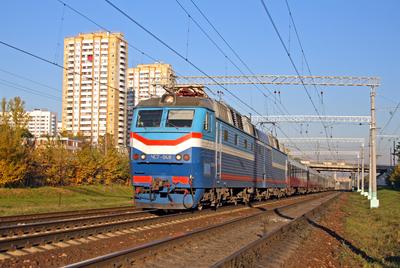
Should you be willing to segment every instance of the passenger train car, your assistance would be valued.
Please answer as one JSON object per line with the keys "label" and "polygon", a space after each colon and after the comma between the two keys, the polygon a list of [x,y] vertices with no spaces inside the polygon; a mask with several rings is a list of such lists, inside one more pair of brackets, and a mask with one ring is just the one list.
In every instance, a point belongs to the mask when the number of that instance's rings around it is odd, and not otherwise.
{"label": "passenger train car", "polygon": [[279,197],[299,193],[305,193],[333,189],[334,183],[332,178],[325,177],[288,157],[276,138],[261,131],[252,124],[249,118],[240,114],[227,104],[205,97],[181,96],[173,94],[167,94],[160,98],[154,98],[140,102],[134,110],[130,136],[130,159],[136,206],[145,208],[172,209],[180,209],[201,208],[205,205],[218,207],[224,203],[233,203],[267,199],[273,196]]}

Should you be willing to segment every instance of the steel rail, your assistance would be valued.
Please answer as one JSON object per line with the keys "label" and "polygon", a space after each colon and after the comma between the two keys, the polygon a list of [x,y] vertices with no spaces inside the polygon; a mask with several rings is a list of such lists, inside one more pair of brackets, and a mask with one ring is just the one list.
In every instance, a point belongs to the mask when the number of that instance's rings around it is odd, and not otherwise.
{"label": "steel rail", "polygon": [[61,219],[71,217],[80,217],[90,215],[95,215],[105,213],[111,213],[125,211],[133,211],[138,210],[131,206],[124,206],[122,207],[117,207],[96,209],[92,209],[71,211],[65,211],[46,213],[30,214],[24,215],[20,215],[6,216],[0,217],[0,226],[7,225],[19,224],[36,222]]}
{"label": "steel rail", "polygon": [[250,222],[264,215],[272,215],[276,209],[285,209],[292,208],[311,201],[328,196],[329,195],[319,195],[316,197],[303,200],[303,199],[293,204],[277,206],[274,210],[270,210],[260,211],[254,214],[248,216],[244,216],[221,223],[180,234],[170,237],[147,243],[142,245],[97,257],[95,258],[64,266],[68,268],[89,267],[128,267],[139,264],[134,263],[137,256],[148,258],[154,255],[157,250],[161,250],[167,248],[173,248],[177,245],[192,239],[196,239],[200,236],[213,237],[210,233],[219,233],[223,229],[228,229],[233,227],[233,226],[245,224],[246,222]]}
{"label": "steel rail", "polygon": [[71,218],[49,221],[38,222],[23,224],[16,224],[10,225],[0,226],[0,244],[2,239],[17,236],[32,234],[36,234],[42,232],[56,231],[62,229],[68,229],[77,228],[83,226],[96,225],[119,221],[122,221],[132,219],[136,219],[140,217],[151,216],[150,213],[156,211],[155,210],[151,211],[133,211],[118,213],[100,215],[96,215],[85,217]]}

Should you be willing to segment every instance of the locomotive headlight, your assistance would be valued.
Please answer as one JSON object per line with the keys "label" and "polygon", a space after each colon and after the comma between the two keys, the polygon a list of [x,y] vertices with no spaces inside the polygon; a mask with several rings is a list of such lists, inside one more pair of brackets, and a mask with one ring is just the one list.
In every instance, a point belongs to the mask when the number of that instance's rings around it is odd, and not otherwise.
{"label": "locomotive headlight", "polygon": [[182,158],[183,157],[179,154],[176,155],[176,160],[180,161]]}
{"label": "locomotive headlight", "polygon": [[143,160],[147,159],[146,158],[146,155],[145,154],[141,154],[140,158]]}
{"label": "locomotive headlight", "polygon": [[170,104],[174,102],[174,96],[170,95],[169,95],[164,98],[164,102]]}
{"label": "locomotive headlight", "polygon": [[164,94],[161,98],[160,102],[162,103],[169,104],[173,104],[175,101],[175,95],[166,93],[167,94]]}
{"label": "locomotive headlight", "polygon": [[184,153],[183,158],[185,161],[189,161],[190,159],[190,155],[186,154],[185,155]]}

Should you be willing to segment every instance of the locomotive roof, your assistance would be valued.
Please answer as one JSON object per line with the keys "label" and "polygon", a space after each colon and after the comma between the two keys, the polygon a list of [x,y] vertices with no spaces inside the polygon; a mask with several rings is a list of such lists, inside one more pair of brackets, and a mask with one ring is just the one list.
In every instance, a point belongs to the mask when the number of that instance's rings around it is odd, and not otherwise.
{"label": "locomotive roof", "polygon": [[211,110],[214,110],[213,106],[213,102],[212,100],[208,98],[196,97],[183,97],[179,96],[178,98],[177,96],[174,103],[167,103],[161,102],[161,98],[157,97],[158,98],[152,98],[145,100],[139,102],[137,106],[138,107],[172,107],[177,106],[186,107],[184,106],[191,107],[203,107],[207,108]]}

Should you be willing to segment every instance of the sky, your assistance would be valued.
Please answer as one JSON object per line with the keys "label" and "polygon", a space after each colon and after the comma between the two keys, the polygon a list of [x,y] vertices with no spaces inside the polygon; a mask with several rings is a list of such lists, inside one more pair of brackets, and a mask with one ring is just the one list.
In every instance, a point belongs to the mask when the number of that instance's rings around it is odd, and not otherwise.
{"label": "sky", "polygon": [[[400,111],[395,109],[400,100],[400,91],[397,87],[400,68],[400,19],[398,15],[400,1],[342,0],[314,1],[310,0],[298,1],[288,0],[312,75],[377,76],[381,78],[381,85],[377,90],[377,125],[381,134],[400,134]],[[198,71],[176,55],[113,8],[105,0],[93,1],[64,0],[66,3],[93,20],[97,25],[80,16],[56,0],[28,1],[14,0],[0,2],[0,40],[56,63],[62,66],[63,38],[77,34],[102,30],[99,25],[111,31],[122,32],[130,45],[128,58],[130,68],[140,63],[152,63],[153,60],[134,50],[131,46],[138,48],[154,58],[172,65],[178,75],[202,75]],[[259,0],[244,1],[228,0],[213,1],[209,0],[193,0],[255,74],[296,74]],[[137,1],[109,0],[116,5],[209,75],[239,75],[240,73],[208,39],[181,8],[176,0]],[[9,99],[20,95],[25,101],[27,109],[44,108],[61,114],[62,69],[56,66],[23,54],[0,44],[0,95]],[[291,115],[317,114],[303,87],[295,86],[266,87],[273,93],[269,100],[252,85],[226,87],[260,114],[282,114],[276,107],[282,104]],[[317,91],[323,91],[322,101],[318,98],[314,87],[307,87],[320,115],[369,115],[369,89],[360,87],[320,87]],[[306,75],[305,62],[298,44],[285,1],[264,0],[285,43],[300,73]],[[244,73],[249,73],[202,17],[190,0],[178,0],[182,5],[220,47],[228,57],[238,65]],[[321,124],[298,125],[282,124],[281,128],[289,137],[325,137],[325,132]],[[328,137],[368,137],[368,126],[328,125]],[[392,142],[378,137],[378,163],[389,164],[389,152]],[[255,113],[225,93],[223,99],[244,114]],[[278,129],[278,137],[285,137]]]}

